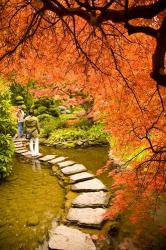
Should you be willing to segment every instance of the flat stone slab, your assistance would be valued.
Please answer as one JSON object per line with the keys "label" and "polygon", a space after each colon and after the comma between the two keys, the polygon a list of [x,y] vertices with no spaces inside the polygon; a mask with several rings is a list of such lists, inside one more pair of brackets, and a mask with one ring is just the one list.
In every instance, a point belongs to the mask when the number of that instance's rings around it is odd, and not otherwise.
{"label": "flat stone slab", "polygon": [[63,157],[58,157],[52,160],[50,160],[47,162],[53,165],[63,161],[67,159],[69,157],[65,157],[61,156]]}
{"label": "flat stone slab", "polygon": [[25,146],[22,144],[23,143],[14,145],[16,147],[14,148],[19,148]]}
{"label": "flat stone slab", "polygon": [[87,170],[85,166],[81,164],[74,164],[74,165],[66,167],[62,169],[61,170],[64,175],[72,175],[78,173],[83,172]]}
{"label": "flat stone slab", "polygon": [[67,218],[68,221],[77,223],[78,225],[82,225],[91,227],[95,227],[100,228],[102,225],[103,220],[104,222],[104,214],[106,211],[106,209],[102,208],[70,208],[68,213]]}
{"label": "flat stone slab", "polygon": [[14,149],[17,150],[21,150],[26,148],[26,147],[22,145],[23,146],[20,146]]}
{"label": "flat stone slab", "polygon": [[28,152],[28,150],[26,149],[22,149],[14,151],[19,154],[22,153]]}
{"label": "flat stone slab", "polygon": [[40,158],[39,159],[39,160],[44,162],[49,161],[55,158],[56,157],[58,156],[55,155],[46,155]]}
{"label": "flat stone slab", "polygon": [[85,181],[77,183],[72,185],[71,190],[79,192],[81,192],[86,191],[84,192],[91,191],[106,191],[107,189],[105,185],[99,180],[95,178],[95,179]]}
{"label": "flat stone slab", "polygon": [[87,180],[91,179],[95,177],[94,175],[87,172],[84,172],[76,174],[70,176],[69,179],[70,177],[70,183],[74,183]]}
{"label": "flat stone slab", "polygon": [[48,243],[49,249],[66,250],[96,250],[96,248],[92,240],[91,239],[89,234],[84,233],[77,229],[66,227],[68,226],[61,225],[59,227],[58,225],[55,229],[51,229]]}
{"label": "flat stone slab", "polygon": [[109,198],[108,193],[101,191],[97,192],[94,192],[82,193],[75,198],[72,202],[72,205],[75,207],[106,207],[108,204]]}
{"label": "flat stone slab", "polygon": [[28,138],[27,140],[24,136],[24,138],[18,138],[12,140],[15,142],[19,142],[28,141]]}
{"label": "flat stone slab", "polygon": [[21,153],[21,155],[26,156],[32,156],[30,152],[28,151],[24,153]]}
{"label": "flat stone slab", "polygon": [[75,163],[74,161],[69,160],[67,161],[66,161],[58,163],[56,164],[61,168],[62,168],[72,165],[76,164]]}
{"label": "flat stone slab", "polygon": [[24,144],[23,143],[22,141],[17,141],[19,142],[14,142],[14,145]]}

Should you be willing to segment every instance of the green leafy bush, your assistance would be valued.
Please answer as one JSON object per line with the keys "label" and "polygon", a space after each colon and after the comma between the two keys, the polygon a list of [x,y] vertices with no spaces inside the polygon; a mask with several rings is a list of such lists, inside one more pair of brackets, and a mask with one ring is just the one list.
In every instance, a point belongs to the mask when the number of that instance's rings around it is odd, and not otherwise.
{"label": "green leafy bush", "polygon": [[[1,179],[9,175],[11,168],[10,164],[12,156],[14,152],[14,147],[12,139],[12,136],[16,133],[14,124],[12,121],[10,110],[10,93],[8,89],[6,87],[4,91],[4,88],[0,91],[0,108],[1,112],[0,121],[0,179]],[[5,84],[3,80],[1,78],[0,81],[0,85]]]}
{"label": "green leafy bush", "polygon": [[48,121],[49,123],[49,120],[53,118],[51,115],[47,114],[42,114],[37,116],[40,123],[41,122],[43,121],[46,122]]}
{"label": "green leafy bush", "polygon": [[82,129],[90,129],[88,128],[92,127],[93,123],[94,124],[93,120],[92,120],[85,118],[81,118],[79,122],[80,123],[75,124],[74,127],[78,127]]}
{"label": "green leafy bush", "polygon": [[87,145],[108,144],[107,138],[107,134],[103,131],[103,127],[102,124],[95,124],[89,129],[82,129],[78,127],[77,128],[73,127],[61,129],[55,130],[57,131],[52,130],[48,139],[47,138],[47,143],[52,144],[61,144],[66,146],[70,143],[73,142],[72,146],[73,145],[79,145],[80,141],[81,143],[81,144],[86,142]]}
{"label": "green leafy bush", "polygon": [[59,110],[55,107],[50,107],[48,111],[50,115],[55,116],[53,117],[58,117],[59,115]]}
{"label": "green leafy bush", "polygon": [[88,136],[90,140],[95,140],[102,143],[103,141],[103,143],[107,143],[108,141],[108,135],[107,133],[103,131],[103,124],[99,123],[96,124],[89,129],[88,132],[89,136]]}
{"label": "green leafy bush", "polygon": [[24,98],[21,96],[16,96],[15,100],[18,101],[23,101]]}
{"label": "green leafy bush", "polygon": [[39,108],[38,106],[37,113],[39,115],[45,113],[46,113],[47,109],[48,108],[44,106],[40,106]]}
{"label": "green leafy bush", "polygon": [[48,114],[41,114],[43,115],[39,115],[38,117],[41,129],[41,137],[46,137],[47,139],[52,132],[53,131],[57,130],[57,129],[66,127],[66,125],[65,121],[61,120],[60,118],[56,118]]}

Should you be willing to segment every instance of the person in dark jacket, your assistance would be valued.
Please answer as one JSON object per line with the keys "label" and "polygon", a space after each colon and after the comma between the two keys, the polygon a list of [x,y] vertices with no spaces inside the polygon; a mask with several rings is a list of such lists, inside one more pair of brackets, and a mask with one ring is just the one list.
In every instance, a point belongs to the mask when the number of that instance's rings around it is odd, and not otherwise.
{"label": "person in dark jacket", "polygon": [[34,116],[34,112],[33,109],[30,109],[29,112],[29,116],[26,117],[24,123],[25,123],[25,127],[26,133],[29,137],[28,139],[30,140],[29,143],[30,153],[31,151],[32,156],[37,156],[42,155],[39,152],[39,136],[40,132],[39,123],[37,117]]}

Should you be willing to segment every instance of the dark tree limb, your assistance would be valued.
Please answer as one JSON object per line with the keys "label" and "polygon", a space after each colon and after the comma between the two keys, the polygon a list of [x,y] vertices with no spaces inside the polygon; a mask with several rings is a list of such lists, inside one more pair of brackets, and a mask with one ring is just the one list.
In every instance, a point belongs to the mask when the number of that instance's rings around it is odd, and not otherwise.
{"label": "dark tree limb", "polygon": [[158,31],[157,36],[156,43],[156,47],[152,57],[152,68],[151,77],[159,84],[157,85],[165,86],[166,88],[166,75],[164,72],[164,62],[166,50],[166,17],[165,17],[161,26]]}

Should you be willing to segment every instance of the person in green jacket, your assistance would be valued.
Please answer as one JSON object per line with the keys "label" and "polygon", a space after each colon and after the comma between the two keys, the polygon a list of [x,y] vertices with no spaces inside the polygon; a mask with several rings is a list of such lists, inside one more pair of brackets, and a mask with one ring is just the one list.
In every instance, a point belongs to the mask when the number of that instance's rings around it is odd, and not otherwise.
{"label": "person in green jacket", "polygon": [[33,109],[30,109],[29,112],[29,116],[26,117],[24,121],[25,125],[26,134],[27,134],[29,141],[29,145],[30,151],[32,155],[33,156],[37,156],[42,155],[39,152],[39,136],[40,132],[39,123],[37,117],[34,116],[34,112]]}

